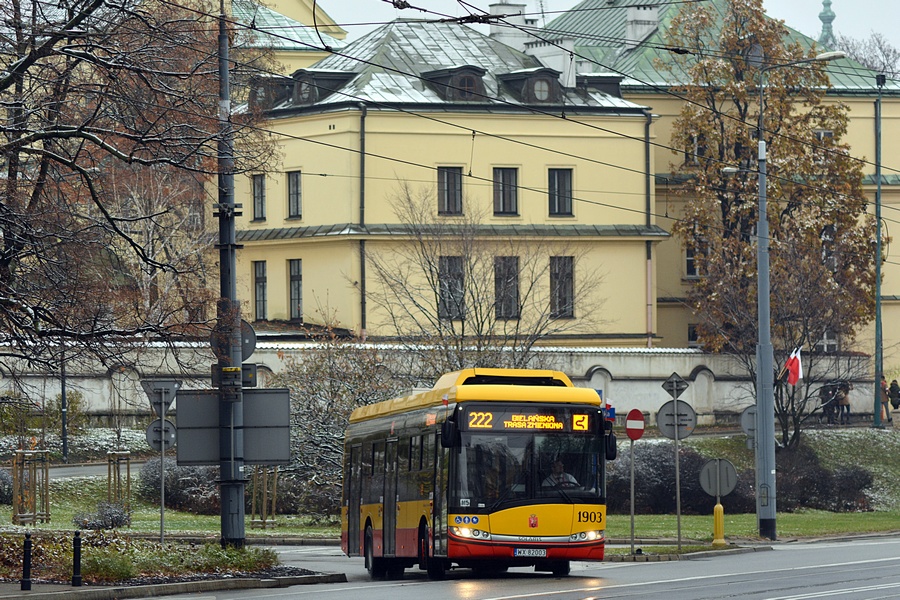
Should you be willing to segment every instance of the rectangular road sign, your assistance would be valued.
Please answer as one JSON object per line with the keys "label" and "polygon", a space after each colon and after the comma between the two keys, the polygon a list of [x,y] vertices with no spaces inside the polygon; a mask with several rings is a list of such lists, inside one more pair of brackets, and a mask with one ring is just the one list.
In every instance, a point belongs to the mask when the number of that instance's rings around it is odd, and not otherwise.
{"label": "rectangular road sign", "polygon": [[[243,389],[243,411],[244,463],[269,465],[290,464],[290,401],[289,390],[285,388]],[[179,393],[176,408],[177,440],[177,465],[218,465],[220,461],[219,428],[219,390],[186,390]]]}

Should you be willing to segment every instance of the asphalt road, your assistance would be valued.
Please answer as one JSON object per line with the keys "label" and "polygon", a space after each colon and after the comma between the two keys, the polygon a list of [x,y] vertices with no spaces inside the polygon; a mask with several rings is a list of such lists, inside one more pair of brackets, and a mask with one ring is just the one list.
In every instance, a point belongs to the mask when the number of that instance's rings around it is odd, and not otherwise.
{"label": "asphalt road", "polygon": [[779,542],[744,553],[710,555],[690,560],[640,563],[574,563],[570,577],[560,578],[526,569],[513,569],[503,577],[477,579],[467,570],[452,570],[445,581],[431,581],[420,571],[409,571],[401,581],[370,581],[364,571],[361,559],[347,559],[334,547],[277,547],[284,562],[316,570],[347,573],[347,583],[309,585],[278,589],[214,592],[169,597],[211,600],[262,598],[275,600],[308,599],[345,600],[421,600],[425,598],[463,600],[520,600],[538,598],[558,600],[611,600],[664,598],[670,600],[805,600],[832,598],[843,600],[874,600],[900,598],[900,537],[875,537],[861,539],[805,543]]}

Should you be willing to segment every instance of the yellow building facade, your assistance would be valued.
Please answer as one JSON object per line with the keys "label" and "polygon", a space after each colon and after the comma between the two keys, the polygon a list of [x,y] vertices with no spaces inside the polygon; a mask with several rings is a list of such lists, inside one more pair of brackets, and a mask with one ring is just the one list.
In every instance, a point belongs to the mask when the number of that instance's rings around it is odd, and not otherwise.
{"label": "yellow building facade", "polygon": [[[293,87],[268,107],[268,128],[279,138],[282,162],[268,171],[236,177],[236,196],[244,206],[239,223],[239,296],[250,300],[243,303],[248,320],[287,327],[334,324],[371,338],[392,339],[402,327],[388,307],[379,266],[409,252],[418,236],[401,213],[409,196],[425,202],[429,227],[466,227],[481,253],[517,259],[515,310],[497,307],[499,293],[490,268],[482,276],[483,291],[469,296],[467,310],[477,312],[476,303],[495,311],[497,335],[509,330],[509,321],[533,322],[541,316],[556,322],[546,328],[546,343],[650,345],[656,329],[654,246],[667,235],[657,225],[648,165],[652,120],[644,107],[603,92],[610,78],[586,78],[564,84],[561,74],[464,26],[393,23],[349,46],[342,55],[362,56],[362,61],[336,57],[295,73]],[[414,62],[407,53],[395,66],[371,68],[364,53],[410,52],[425,67],[403,71]],[[423,265],[413,265],[408,288],[418,288],[424,305],[428,300],[428,273]],[[399,51],[392,42],[416,37],[434,42],[425,56],[405,43]],[[440,284],[431,289],[430,306],[419,307],[436,315],[442,302]],[[447,47],[478,49],[462,56],[433,50],[438,42]],[[556,279],[569,277],[562,290]]]}

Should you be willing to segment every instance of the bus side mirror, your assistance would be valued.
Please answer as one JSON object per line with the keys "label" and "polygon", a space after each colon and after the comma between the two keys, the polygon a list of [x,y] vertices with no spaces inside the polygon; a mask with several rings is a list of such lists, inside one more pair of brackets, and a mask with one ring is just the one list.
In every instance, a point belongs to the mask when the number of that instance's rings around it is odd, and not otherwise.
{"label": "bus side mirror", "polygon": [[443,448],[453,448],[458,446],[459,444],[460,433],[455,420],[448,419],[442,423],[441,436],[441,444]]}
{"label": "bus side mirror", "polygon": [[605,457],[607,461],[614,461],[617,457],[617,442],[615,434],[610,431],[605,437]]}

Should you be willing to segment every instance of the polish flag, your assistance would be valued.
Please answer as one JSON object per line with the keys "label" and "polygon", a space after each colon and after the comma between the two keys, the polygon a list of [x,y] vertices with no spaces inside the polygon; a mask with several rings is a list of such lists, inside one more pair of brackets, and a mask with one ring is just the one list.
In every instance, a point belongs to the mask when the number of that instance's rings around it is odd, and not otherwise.
{"label": "polish flag", "polygon": [[785,365],[785,369],[788,371],[787,382],[788,384],[795,386],[799,380],[803,377],[800,353],[800,348],[798,347],[792,352]]}

